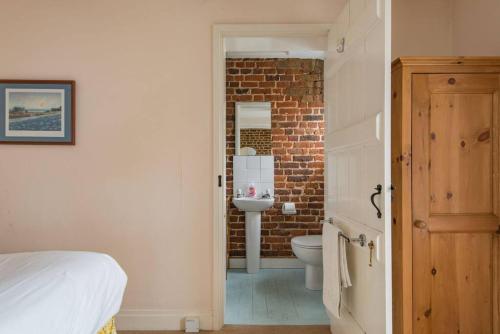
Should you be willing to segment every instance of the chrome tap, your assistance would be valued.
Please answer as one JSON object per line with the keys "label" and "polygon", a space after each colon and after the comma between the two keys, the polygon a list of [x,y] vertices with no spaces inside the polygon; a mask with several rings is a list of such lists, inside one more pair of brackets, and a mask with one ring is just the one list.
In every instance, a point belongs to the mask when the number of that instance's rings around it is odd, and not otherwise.
{"label": "chrome tap", "polygon": [[266,191],[262,196],[263,199],[267,199],[271,198],[271,193],[270,189],[267,189]]}

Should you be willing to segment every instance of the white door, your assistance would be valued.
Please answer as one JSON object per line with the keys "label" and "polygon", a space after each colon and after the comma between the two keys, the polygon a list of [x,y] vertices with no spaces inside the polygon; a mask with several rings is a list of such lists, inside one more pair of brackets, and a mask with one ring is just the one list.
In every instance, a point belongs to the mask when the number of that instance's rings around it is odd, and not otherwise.
{"label": "white door", "polygon": [[[325,184],[326,192],[325,217],[332,217],[335,223],[352,238],[364,233],[369,241],[373,241],[374,247],[370,266],[370,248],[352,242],[348,247],[348,264],[353,286],[344,290],[342,300],[344,316],[340,319],[332,318],[332,332],[336,334],[373,333],[391,333],[391,303],[390,211],[390,110],[388,103],[390,96],[390,51],[390,28],[386,20],[390,20],[389,4],[382,0],[350,0],[330,32],[328,53],[325,65],[325,100],[326,104],[325,157]],[[380,210],[380,217],[370,199],[378,184],[382,186],[381,194],[373,196],[375,204]],[[342,51],[342,38],[345,43]]]}

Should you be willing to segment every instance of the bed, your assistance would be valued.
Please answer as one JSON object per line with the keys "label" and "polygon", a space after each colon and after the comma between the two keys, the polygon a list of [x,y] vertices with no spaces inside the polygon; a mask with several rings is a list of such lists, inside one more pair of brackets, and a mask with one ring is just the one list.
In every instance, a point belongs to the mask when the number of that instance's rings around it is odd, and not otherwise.
{"label": "bed", "polygon": [[86,252],[48,251],[42,252],[0,254],[0,334],[26,334],[30,333],[45,334],[115,334],[114,315],[119,311],[128,277],[114,259],[105,254]]}

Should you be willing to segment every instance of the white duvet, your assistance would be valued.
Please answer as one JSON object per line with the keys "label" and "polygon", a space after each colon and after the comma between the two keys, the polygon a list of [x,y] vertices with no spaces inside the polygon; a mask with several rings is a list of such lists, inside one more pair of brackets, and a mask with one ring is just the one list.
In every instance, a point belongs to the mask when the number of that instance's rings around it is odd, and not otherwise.
{"label": "white duvet", "polygon": [[6,254],[0,254],[0,334],[95,334],[119,311],[127,279],[125,273],[113,258],[104,254],[85,252],[49,251],[41,252]]}

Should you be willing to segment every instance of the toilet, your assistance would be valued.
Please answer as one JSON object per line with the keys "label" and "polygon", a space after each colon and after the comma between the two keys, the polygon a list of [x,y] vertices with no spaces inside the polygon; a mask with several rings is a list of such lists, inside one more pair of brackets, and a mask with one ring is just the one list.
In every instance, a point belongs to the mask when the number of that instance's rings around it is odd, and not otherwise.
{"label": "toilet", "polygon": [[310,235],[308,236],[300,236],[292,238],[291,242],[293,251],[299,260],[305,263],[305,285],[307,289],[314,290],[322,290],[323,280],[322,255],[322,235]]}

